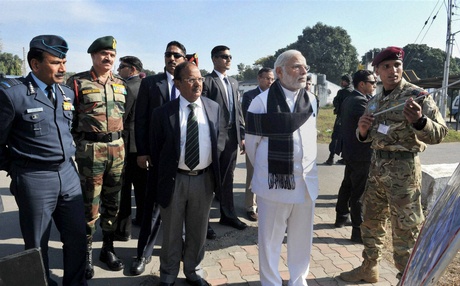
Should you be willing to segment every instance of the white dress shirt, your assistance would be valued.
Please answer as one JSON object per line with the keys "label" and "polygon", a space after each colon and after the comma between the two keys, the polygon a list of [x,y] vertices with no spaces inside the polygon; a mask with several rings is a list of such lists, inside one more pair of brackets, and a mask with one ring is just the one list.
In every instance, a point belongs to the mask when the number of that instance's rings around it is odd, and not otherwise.
{"label": "white dress shirt", "polygon": [[[210,165],[212,161],[212,149],[209,125],[208,124],[208,120],[206,116],[201,98],[200,98],[194,102],[197,106],[194,111],[198,122],[199,142],[200,162],[194,170],[200,170],[204,169]],[[180,156],[178,168],[185,170],[191,170],[185,163],[185,148],[186,140],[187,124],[188,116],[191,110],[188,106],[191,102],[187,101],[184,97],[180,96],[179,98],[180,102],[179,112],[180,126]]]}

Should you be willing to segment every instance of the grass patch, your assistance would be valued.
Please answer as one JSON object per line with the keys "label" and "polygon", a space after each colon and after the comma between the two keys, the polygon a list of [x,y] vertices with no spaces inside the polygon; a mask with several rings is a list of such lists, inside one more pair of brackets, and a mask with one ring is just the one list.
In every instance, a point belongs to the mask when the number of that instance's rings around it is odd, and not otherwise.
{"label": "grass patch", "polygon": [[[331,140],[331,136],[334,123],[336,117],[333,113],[333,105],[327,105],[327,106],[320,108],[318,116],[317,125],[318,135],[317,139],[318,143],[322,143],[329,144]],[[443,142],[460,142],[460,131],[455,131],[455,122],[448,122],[449,130],[448,135],[444,138]],[[460,130],[460,123],[459,128]]]}

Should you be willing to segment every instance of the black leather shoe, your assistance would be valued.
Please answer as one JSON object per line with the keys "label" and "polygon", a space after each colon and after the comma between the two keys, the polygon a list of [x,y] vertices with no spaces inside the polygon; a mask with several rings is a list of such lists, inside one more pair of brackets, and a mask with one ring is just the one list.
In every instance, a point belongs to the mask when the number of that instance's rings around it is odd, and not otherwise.
{"label": "black leather shoe", "polygon": [[142,274],[145,270],[145,266],[150,263],[151,259],[151,257],[148,258],[142,257],[138,258],[136,258],[133,262],[130,269],[130,273],[133,275],[138,275]]}
{"label": "black leather shoe", "polygon": [[114,253],[113,247],[103,247],[101,251],[99,259],[101,260],[99,261],[106,263],[109,269],[113,271],[118,271],[123,269],[124,268],[124,264],[122,260],[116,256],[115,251]]}
{"label": "black leather shoe", "polygon": [[130,270],[130,273],[133,275],[138,275],[142,274],[145,270],[145,266],[151,261],[151,257],[148,258],[142,257],[138,258],[135,258],[135,259],[132,263]]}
{"label": "black leather shoe", "polygon": [[186,279],[186,283],[193,286],[210,286],[212,285],[205,280],[206,279],[201,278],[200,279],[192,281],[193,280]]}
{"label": "black leather shoe", "polygon": [[219,222],[220,224],[230,226],[235,228],[239,230],[243,230],[248,226],[243,222],[241,221],[237,218],[232,219],[224,217],[221,217],[220,221]]}
{"label": "black leather shoe", "polygon": [[212,240],[216,239],[217,238],[217,234],[215,232],[211,227],[212,226],[208,225],[207,234],[206,238]]}
{"label": "black leather shoe", "polygon": [[160,282],[159,286],[172,286],[176,283],[172,283]]}
{"label": "black leather shoe", "polygon": [[335,228],[341,228],[345,226],[350,226],[351,224],[351,222],[349,218],[347,217],[337,217],[335,222],[334,224]]}
{"label": "black leather shoe", "polygon": [[258,214],[256,212],[252,211],[248,211],[247,214],[247,216],[250,221],[254,221],[254,222],[258,220]]}

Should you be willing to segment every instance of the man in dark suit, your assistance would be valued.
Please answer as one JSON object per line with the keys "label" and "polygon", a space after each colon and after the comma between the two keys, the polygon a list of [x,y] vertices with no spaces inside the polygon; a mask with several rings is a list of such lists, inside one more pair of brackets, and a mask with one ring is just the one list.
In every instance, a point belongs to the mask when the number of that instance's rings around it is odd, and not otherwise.
{"label": "man in dark suit", "polygon": [[[160,256],[160,286],[173,285],[178,274],[181,260],[183,260],[183,270],[186,277],[186,282],[191,285],[204,286],[209,284],[203,277],[203,273],[200,264],[204,256],[204,246],[206,239],[208,219],[214,188],[219,189],[219,157],[218,143],[220,116],[220,109],[218,104],[206,98],[200,98],[202,90],[203,79],[197,66],[189,62],[185,62],[176,67],[174,82],[182,94],[179,98],[170,102],[155,110],[152,116],[150,133],[152,170],[151,175],[152,189],[155,195],[155,200],[160,206],[160,210],[163,223],[163,238]],[[183,242],[183,227],[185,227],[185,241]]]}
{"label": "man in dark suit", "polygon": [[227,76],[226,71],[230,69],[232,57],[230,53],[230,49],[226,46],[221,45],[213,48],[211,52],[211,56],[215,70],[210,74],[206,75],[203,87],[203,96],[207,97],[217,102],[221,108],[226,122],[227,137],[225,141],[225,148],[220,157],[222,188],[217,195],[220,202],[220,207],[221,217],[219,223],[223,225],[227,225],[240,230],[244,230],[247,226],[244,222],[240,221],[235,212],[233,196],[233,186],[234,172],[236,165],[238,146],[244,153],[244,120],[241,107],[238,98],[238,84],[236,80],[231,77]]}
{"label": "man in dark suit", "polygon": [[[269,88],[274,81],[274,75],[272,69],[265,67],[259,70],[257,79],[258,81],[258,86],[254,89],[248,91],[243,94],[242,105],[242,110],[244,118],[246,118],[247,111],[253,99],[258,95]],[[245,206],[248,219],[252,221],[258,221],[257,207],[256,203],[255,196],[252,191],[251,182],[254,170],[254,169],[246,154],[246,177],[245,200]]]}
{"label": "man in dark suit", "polygon": [[[327,165],[333,165],[334,161],[334,154],[340,155],[342,150],[341,127],[341,105],[345,98],[350,95],[353,90],[351,83],[352,79],[350,75],[346,74],[341,77],[341,85],[342,89],[338,91],[336,96],[333,98],[334,114],[336,114],[336,118],[334,124],[333,131],[331,137],[331,141],[329,145],[329,156],[325,163]],[[336,162],[339,164],[344,164],[344,160],[342,158]]]}
{"label": "man in dark suit", "polygon": [[137,164],[137,153],[134,128],[135,124],[135,107],[141,81],[140,73],[143,69],[142,63],[137,57],[131,56],[120,57],[120,64],[117,70],[119,75],[126,80],[127,92],[125,104],[125,112],[123,116],[123,137],[125,144],[125,161],[123,173],[123,183],[120,198],[120,206],[118,216],[117,228],[115,232],[115,240],[124,241],[128,241],[131,236],[131,196],[132,186],[134,186],[134,191],[136,203],[136,218],[132,220],[136,223],[142,220],[147,178],[147,170],[139,167]]}
{"label": "man in dark suit", "polygon": [[351,240],[354,242],[362,243],[360,228],[362,221],[362,205],[360,200],[365,188],[367,178],[371,159],[372,151],[370,147],[370,143],[363,143],[358,140],[356,136],[356,130],[359,119],[363,114],[367,105],[368,100],[374,92],[376,87],[376,79],[373,73],[368,70],[361,70],[354,73],[353,80],[354,89],[350,95],[345,98],[341,105],[341,124],[343,146],[342,149],[342,154],[346,164],[342,183],[338,193],[338,197],[336,207],[336,222],[343,222],[347,221],[349,215],[351,216],[352,228]]}
{"label": "man in dark suit", "polygon": [[[144,78],[141,83],[139,90],[136,107],[135,118],[135,135],[137,151],[138,155],[137,160],[139,167],[146,169],[153,163],[150,158],[149,153],[150,144],[149,140],[150,120],[151,115],[154,109],[166,103],[175,98],[179,95],[179,91],[175,88],[173,80],[175,67],[186,60],[186,49],[182,44],[176,41],[172,41],[167,44],[166,50],[164,55],[165,67],[165,72]],[[152,193],[148,191],[151,188],[149,179],[147,179],[147,192],[145,196],[144,215],[142,219],[137,248],[137,256],[130,269],[131,274],[138,275],[144,272],[146,264],[150,263],[156,237],[157,237],[161,222],[159,209],[154,201]]]}
{"label": "man in dark suit", "polygon": [[80,182],[73,158],[76,150],[70,130],[72,123],[74,107],[74,92],[62,84],[66,70],[66,55],[68,48],[66,41],[61,37],[53,35],[42,35],[32,38],[27,58],[31,72],[25,79],[0,79],[0,170],[5,170],[11,177],[10,191],[14,196],[19,209],[19,221],[26,249],[41,248],[46,277],[50,286],[58,285],[50,278],[48,248],[52,220],[60,233],[60,238],[63,245],[63,256],[64,270],[63,285],[88,285],[85,278],[86,258],[86,238],[84,206]]}

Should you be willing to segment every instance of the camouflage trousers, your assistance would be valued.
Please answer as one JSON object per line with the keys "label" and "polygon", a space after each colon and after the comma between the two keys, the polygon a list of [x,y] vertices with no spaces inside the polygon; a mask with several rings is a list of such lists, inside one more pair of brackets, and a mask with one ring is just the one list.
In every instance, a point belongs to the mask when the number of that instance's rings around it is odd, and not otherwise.
{"label": "camouflage trousers", "polygon": [[410,254],[420,230],[421,223],[424,219],[421,203],[421,165],[418,157],[407,159],[386,159],[376,158],[375,152],[372,159],[365,191],[362,198],[363,202],[363,222],[361,225],[361,230],[364,247],[363,254],[363,258],[369,260],[378,260],[381,258],[386,232],[386,223],[389,217],[391,221],[393,244],[393,256],[396,268],[402,273],[409,259]]}
{"label": "camouflage trousers", "polygon": [[110,143],[96,142],[82,140],[77,143],[76,160],[79,171],[85,206],[85,214],[87,226],[87,235],[92,236],[96,230],[96,221],[100,217],[100,226],[104,232],[114,232],[116,228],[117,218],[119,208],[120,194],[122,183],[121,179],[125,155],[123,139],[121,138]]}

